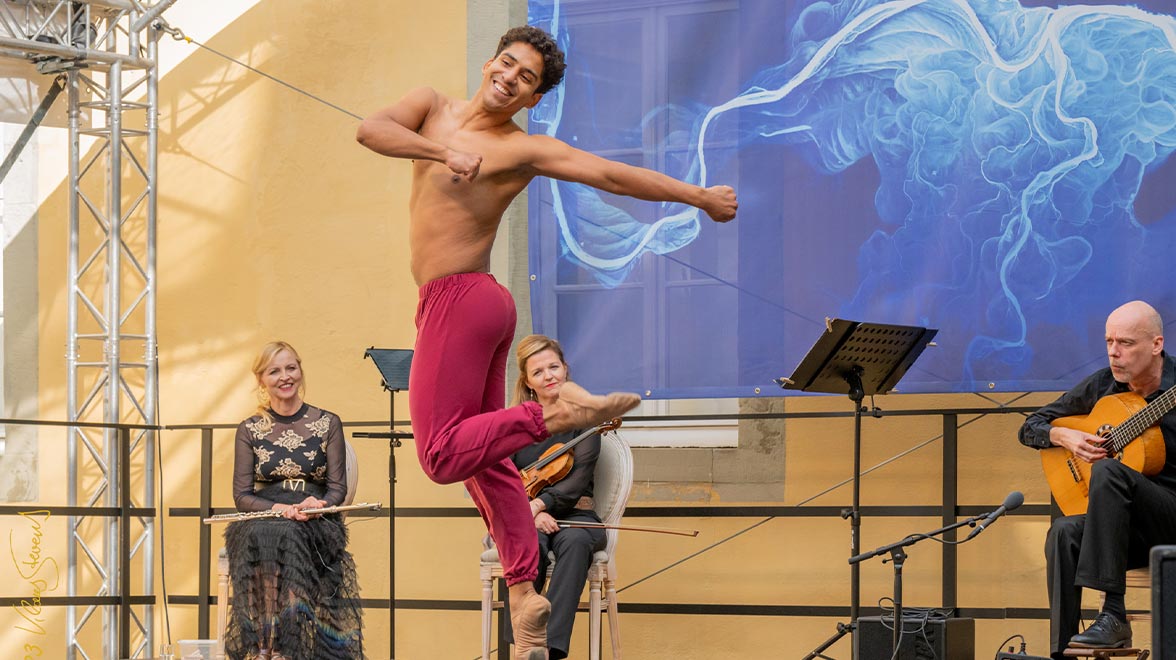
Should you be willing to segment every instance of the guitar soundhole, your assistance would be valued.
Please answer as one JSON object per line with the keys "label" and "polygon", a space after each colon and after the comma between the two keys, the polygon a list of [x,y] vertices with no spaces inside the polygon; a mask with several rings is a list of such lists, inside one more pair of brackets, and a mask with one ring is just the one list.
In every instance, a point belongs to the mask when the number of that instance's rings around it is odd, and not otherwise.
{"label": "guitar soundhole", "polygon": [[[1112,431],[1115,427],[1109,424],[1105,424],[1099,427],[1096,434],[1104,439],[1109,440]],[[1115,460],[1122,462],[1122,451],[1114,453],[1110,456]],[[1107,442],[1103,444],[1106,446]]]}

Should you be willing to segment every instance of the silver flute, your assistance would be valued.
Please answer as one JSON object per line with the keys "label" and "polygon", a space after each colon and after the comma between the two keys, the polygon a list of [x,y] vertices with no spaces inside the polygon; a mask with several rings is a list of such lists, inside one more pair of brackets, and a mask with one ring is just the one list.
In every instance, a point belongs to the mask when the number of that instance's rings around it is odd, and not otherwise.
{"label": "silver flute", "polygon": [[[224,523],[254,519],[277,518],[283,517],[284,510],[266,510],[264,511],[231,513],[227,514],[219,514],[203,519],[204,524]],[[378,510],[382,507],[382,503],[360,503],[358,504],[335,506],[313,509],[305,509],[301,512],[308,515],[319,514],[325,514],[365,509],[372,510]]]}

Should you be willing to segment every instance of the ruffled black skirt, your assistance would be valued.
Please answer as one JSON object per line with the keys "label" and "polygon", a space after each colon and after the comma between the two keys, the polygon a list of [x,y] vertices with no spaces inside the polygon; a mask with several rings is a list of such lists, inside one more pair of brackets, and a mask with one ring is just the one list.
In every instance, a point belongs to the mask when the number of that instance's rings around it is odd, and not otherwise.
{"label": "ruffled black skirt", "polygon": [[[347,549],[347,531],[338,513],[302,522],[273,518],[236,521],[226,528],[225,537],[232,588],[230,616],[226,633],[226,654],[234,660],[244,660],[257,654],[259,648],[269,648],[291,660],[337,660],[362,658],[362,619],[354,561]],[[279,483],[259,491],[257,495],[277,502],[294,504],[311,494],[321,498],[326,488],[308,481],[305,491],[284,490]]]}

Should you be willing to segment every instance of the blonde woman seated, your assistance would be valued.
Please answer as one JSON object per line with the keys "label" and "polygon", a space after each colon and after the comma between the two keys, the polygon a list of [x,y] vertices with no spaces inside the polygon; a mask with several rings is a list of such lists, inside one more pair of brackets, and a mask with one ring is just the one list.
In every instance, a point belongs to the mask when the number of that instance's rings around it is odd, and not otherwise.
{"label": "blonde woman seated", "polygon": [[336,415],[303,402],[305,387],[300,359],[293,347],[283,341],[266,344],[253,364],[261,403],[256,414],[241,423],[236,434],[233,491],[236,508],[242,512],[280,510],[282,518],[247,519],[230,524],[224,533],[233,590],[225,650],[230,658],[283,658],[291,660],[310,660],[362,657],[361,615],[354,563],[347,549],[347,531],[338,514],[308,515],[303,510],[342,504],[346,494],[346,451],[341,422]]}
{"label": "blonde woman seated", "polygon": [[[601,445],[600,434],[595,434],[577,444],[573,450],[573,467],[564,478],[542,489],[530,502],[539,544],[539,569],[534,589],[542,593],[549,563],[548,551],[555,555],[555,566],[546,592],[552,610],[547,625],[549,659],[556,660],[567,657],[575,615],[595,551],[604,549],[607,540],[604,529],[560,528],[556,520],[601,522],[592,507],[595,468]],[[521,340],[516,351],[519,375],[511,405],[530,400],[546,406],[558,399],[561,387],[568,381],[568,368],[559,342],[542,335],[530,335]],[[555,443],[568,443],[584,430],[575,430],[555,435],[525,448],[511,457],[517,468],[528,467]],[[508,625],[508,640],[513,641],[513,633]]]}

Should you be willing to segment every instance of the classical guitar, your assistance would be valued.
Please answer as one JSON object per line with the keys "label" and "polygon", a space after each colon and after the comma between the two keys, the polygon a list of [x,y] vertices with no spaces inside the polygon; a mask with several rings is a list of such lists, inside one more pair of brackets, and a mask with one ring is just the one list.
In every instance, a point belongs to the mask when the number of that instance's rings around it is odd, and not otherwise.
{"label": "classical guitar", "polygon": [[[1106,396],[1098,400],[1089,414],[1059,418],[1051,422],[1053,426],[1074,429],[1106,438],[1103,447],[1108,451],[1108,460],[1118,460],[1129,467],[1148,476],[1158,474],[1165,465],[1166,455],[1165,443],[1157,423],[1163,415],[1176,407],[1176,386],[1164,392],[1149,403],[1132,391]],[[1067,449],[1057,446],[1040,450],[1043,469],[1054,498],[1065,515],[1085,514],[1087,509],[1091,464],[1077,457]]]}

